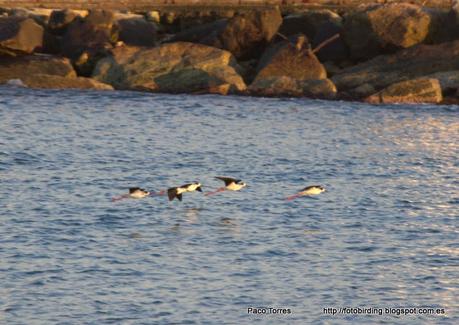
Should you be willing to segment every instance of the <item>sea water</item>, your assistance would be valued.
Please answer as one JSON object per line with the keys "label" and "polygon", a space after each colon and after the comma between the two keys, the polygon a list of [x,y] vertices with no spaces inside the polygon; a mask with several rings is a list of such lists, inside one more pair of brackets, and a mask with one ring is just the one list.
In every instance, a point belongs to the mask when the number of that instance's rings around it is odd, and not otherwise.
{"label": "sea water", "polygon": [[[376,106],[351,102],[239,97],[168,95],[127,92],[67,91],[42,91],[14,88],[0,88],[0,324],[376,324],[459,324],[459,106],[404,105]],[[204,192],[215,190],[224,184],[214,176],[228,176],[242,179],[249,186],[238,192],[223,192],[210,197],[197,192],[183,194],[183,203],[160,196],[111,202],[111,198],[127,193],[129,186],[157,191],[195,181],[202,182]],[[327,191],[319,196],[284,200],[308,185],[323,185]]]}

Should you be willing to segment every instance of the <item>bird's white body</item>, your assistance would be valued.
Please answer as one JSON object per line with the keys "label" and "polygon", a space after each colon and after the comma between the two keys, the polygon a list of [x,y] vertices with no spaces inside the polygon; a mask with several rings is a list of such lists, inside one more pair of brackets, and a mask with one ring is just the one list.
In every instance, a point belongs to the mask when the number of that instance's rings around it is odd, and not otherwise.
{"label": "bird's white body", "polygon": [[137,187],[131,187],[133,188],[129,188],[129,193],[116,197],[112,198],[112,202],[119,201],[125,199],[131,198],[135,199],[139,199],[144,198],[150,195],[151,193],[148,191],[144,189]]}
{"label": "bird's white body", "polygon": [[213,195],[227,190],[232,191],[238,191],[247,186],[247,184],[238,179],[233,178],[229,177],[216,176],[215,178],[220,180],[224,182],[226,186],[222,187],[221,187],[214,191],[206,193],[206,196]]}
{"label": "bird's white body", "polygon": [[133,198],[138,199],[146,197],[150,195],[150,193],[151,192],[140,189],[137,189],[129,193],[129,197]]}
{"label": "bird's white body", "polygon": [[183,185],[179,187],[177,187],[169,188],[167,191],[170,202],[171,201],[175,198],[178,198],[181,202],[182,198],[182,194],[188,192],[198,191],[202,192],[201,185],[201,183],[197,182],[193,183],[191,183]]}
{"label": "bird's white body", "polygon": [[178,188],[178,194],[180,194],[186,192],[192,192],[196,190],[200,187],[201,187],[201,183],[193,183],[184,188]]}
{"label": "bird's white body", "polygon": [[247,185],[244,183],[237,183],[233,182],[226,186],[226,189],[232,191],[238,191],[245,187]]}
{"label": "bird's white body", "polygon": [[306,196],[311,195],[316,195],[320,194],[326,190],[321,186],[309,186],[298,193],[298,194]]}
{"label": "bird's white body", "polygon": [[286,198],[288,201],[304,196],[311,196],[320,194],[325,191],[325,188],[323,186],[319,185],[311,185],[313,186],[308,186],[304,188],[300,191],[298,192],[294,195],[292,195]]}

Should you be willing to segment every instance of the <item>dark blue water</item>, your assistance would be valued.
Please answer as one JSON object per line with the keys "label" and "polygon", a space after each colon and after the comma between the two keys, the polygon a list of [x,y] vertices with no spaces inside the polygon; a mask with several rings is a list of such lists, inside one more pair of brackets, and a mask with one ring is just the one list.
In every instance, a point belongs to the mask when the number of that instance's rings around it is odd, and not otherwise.
{"label": "dark blue water", "polygon": [[[178,96],[123,92],[40,91],[1,88],[0,99],[0,323],[5,324],[327,324],[421,324],[459,324],[459,108],[455,106],[371,106],[363,104],[324,101],[203,96]],[[249,184],[242,192],[226,192],[208,198],[199,193],[185,193],[183,202],[168,202],[165,196],[111,203],[111,198],[125,193],[131,185],[158,190],[192,181],[201,181],[206,192],[221,186],[213,175],[238,176]],[[323,308],[378,308],[421,307],[445,309],[443,315],[378,315],[328,314]],[[285,197],[310,184],[323,184],[328,191],[316,197],[285,201]],[[256,315],[247,313],[249,307],[290,308],[291,314]]]}

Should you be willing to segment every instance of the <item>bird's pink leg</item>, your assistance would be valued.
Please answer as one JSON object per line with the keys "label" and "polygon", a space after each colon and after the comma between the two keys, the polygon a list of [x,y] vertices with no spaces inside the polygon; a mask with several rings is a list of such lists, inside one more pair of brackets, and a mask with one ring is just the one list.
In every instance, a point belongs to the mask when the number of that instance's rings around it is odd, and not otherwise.
{"label": "bird's pink leg", "polygon": [[208,192],[204,195],[207,196],[213,195],[226,190],[226,188],[224,187],[220,187],[222,188],[218,188],[217,190],[210,192]]}
{"label": "bird's pink leg", "polygon": [[122,195],[117,197],[112,198],[112,202],[114,202],[122,200],[129,197],[129,194],[124,194],[126,195]]}
{"label": "bird's pink leg", "polygon": [[290,201],[297,198],[301,196],[301,194],[298,194],[297,192],[297,194],[290,196],[285,199],[288,201]]}
{"label": "bird's pink leg", "polygon": [[166,190],[162,190],[158,192],[152,192],[151,191],[150,196],[162,196],[166,195]]}

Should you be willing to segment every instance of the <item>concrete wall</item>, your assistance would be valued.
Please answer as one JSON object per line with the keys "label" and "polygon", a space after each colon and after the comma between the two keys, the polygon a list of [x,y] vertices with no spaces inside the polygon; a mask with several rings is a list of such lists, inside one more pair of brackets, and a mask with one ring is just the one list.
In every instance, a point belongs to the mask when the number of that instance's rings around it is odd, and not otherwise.
{"label": "concrete wall", "polygon": [[254,6],[271,5],[294,4],[310,6],[319,5],[330,5],[345,6],[368,3],[412,2],[420,4],[424,3],[428,6],[438,6],[445,7],[450,6],[450,0],[354,0],[118,0],[120,1],[112,0],[0,0],[0,7],[21,8],[62,8],[85,9],[97,9],[140,10],[160,8],[166,6],[187,6],[191,5],[198,6],[210,6],[214,7],[223,6]]}

